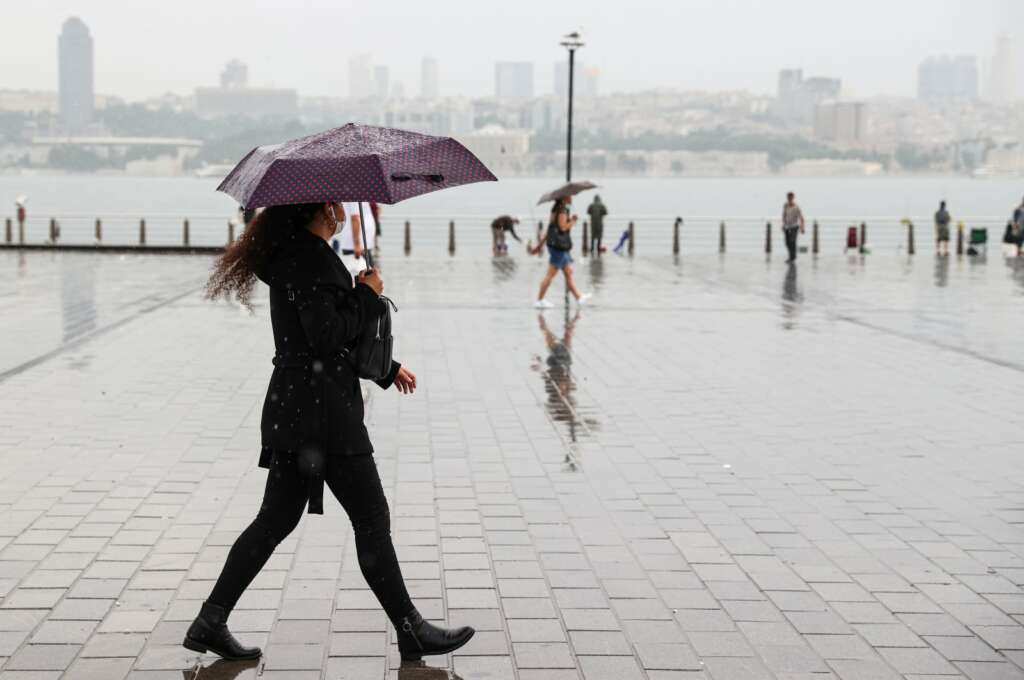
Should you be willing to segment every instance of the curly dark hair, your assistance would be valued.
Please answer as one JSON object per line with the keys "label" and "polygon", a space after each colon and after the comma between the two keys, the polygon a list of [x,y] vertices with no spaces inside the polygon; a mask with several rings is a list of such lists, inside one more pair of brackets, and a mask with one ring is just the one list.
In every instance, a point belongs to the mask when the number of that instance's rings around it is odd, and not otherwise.
{"label": "curly dark hair", "polygon": [[251,295],[257,279],[256,272],[264,266],[281,241],[296,230],[306,228],[313,220],[324,203],[305,203],[267,207],[260,211],[247,225],[240,238],[227,246],[224,252],[216,261],[206,286],[205,297],[212,300],[220,298],[229,299],[233,297],[252,312]]}

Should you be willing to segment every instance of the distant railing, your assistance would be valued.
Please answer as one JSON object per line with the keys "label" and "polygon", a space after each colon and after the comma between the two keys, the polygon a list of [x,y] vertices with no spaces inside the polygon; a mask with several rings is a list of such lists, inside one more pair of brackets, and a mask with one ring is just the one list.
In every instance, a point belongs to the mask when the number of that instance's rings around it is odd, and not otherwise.
{"label": "distant railing", "polygon": [[[241,235],[243,226],[221,214],[196,214],[188,216],[158,213],[142,216],[119,212],[102,216],[69,213],[49,215],[30,215],[23,224],[6,217],[0,247],[57,247],[214,252]],[[766,253],[785,251],[777,217],[638,215],[627,218],[605,220],[602,243],[610,252],[625,236],[621,253],[648,256],[720,253]],[[931,216],[823,216],[806,220],[806,231],[800,238],[801,250],[828,255],[849,251],[849,229],[855,229],[857,251],[862,253],[909,254],[934,250],[934,229]],[[401,213],[397,210],[384,215],[380,245],[385,252],[440,256],[458,254],[491,254],[491,215],[461,214],[446,216]],[[953,222],[952,237],[955,242],[961,227],[966,241],[971,229],[987,229],[989,244],[1001,242],[1007,219],[993,216],[967,216]],[[515,228],[523,244],[542,241],[546,224],[542,221],[525,221]],[[589,255],[590,224],[582,220],[572,233],[576,252]],[[508,238],[509,250],[525,249]]]}

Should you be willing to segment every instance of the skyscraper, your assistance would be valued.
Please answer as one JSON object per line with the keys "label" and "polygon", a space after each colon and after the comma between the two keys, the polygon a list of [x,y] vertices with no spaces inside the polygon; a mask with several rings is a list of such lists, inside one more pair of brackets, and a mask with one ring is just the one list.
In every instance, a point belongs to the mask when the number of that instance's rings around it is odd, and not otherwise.
{"label": "skyscraper", "polygon": [[500,98],[532,98],[534,93],[534,68],[532,62],[496,62],[495,67],[495,97]]}
{"label": "skyscraper", "polygon": [[248,67],[243,63],[237,59],[233,59],[227,63],[220,77],[221,88],[225,89],[234,88],[245,88],[248,84]]}
{"label": "skyscraper", "polygon": [[991,63],[990,81],[988,85],[987,99],[997,103],[1007,103],[1015,100],[1022,94],[1017,83],[1015,72],[1015,56],[1010,36],[1005,32],[996,37],[996,44]]}
{"label": "skyscraper", "polygon": [[64,23],[58,41],[59,81],[59,111],[61,124],[67,134],[77,134],[86,130],[93,119],[94,105],[93,42],[87,26],[77,17],[71,17]]}
{"label": "skyscraper", "polygon": [[777,98],[775,109],[779,116],[789,124],[805,124],[813,122],[816,107],[823,102],[838,98],[841,92],[841,79],[820,77],[804,78],[802,69],[784,69],[779,72]]}
{"label": "skyscraper", "polygon": [[422,59],[421,68],[421,75],[420,96],[425,99],[437,99],[440,95],[439,72],[438,60],[429,56]]}
{"label": "skyscraper", "polygon": [[918,66],[918,99],[931,103],[955,99],[973,100],[978,98],[978,73],[976,57],[964,55],[953,57],[945,56],[928,58]]}

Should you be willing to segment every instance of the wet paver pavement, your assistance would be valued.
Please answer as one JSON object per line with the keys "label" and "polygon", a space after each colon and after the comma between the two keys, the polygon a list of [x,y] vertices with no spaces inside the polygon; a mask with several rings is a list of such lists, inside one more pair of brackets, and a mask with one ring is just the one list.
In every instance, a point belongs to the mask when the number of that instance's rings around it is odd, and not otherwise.
{"label": "wet paver pavement", "polygon": [[561,283],[554,285],[556,308],[539,314],[529,305],[544,264],[535,259],[384,258],[387,291],[396,301],[397,355],[418,374],[422,389],[410,397],[375,391],[367,418],[392,509],[394,538],[413,597],[426,616],[477,626],[477,637],[455,655],[400,668],[393,636],[360,574],[348,522],[333,499],[285,540],[229,619],[243,641],[265,646],[260,663],[221,663],[177,646],[237,535],[258,509],[266,472],[256,467],[259,414],[273,350],[263,295],[253,317],[233,305],[201,300],[207,257],[131,256],[3,252],[0,260],[0,634],[0,679],[320,678],[658,680],[1024,678],[1024,262],[889,257],[804,259],[796,268],[740,255],[578,262],[581,287],[597,291],[592,308],[561,307]]}

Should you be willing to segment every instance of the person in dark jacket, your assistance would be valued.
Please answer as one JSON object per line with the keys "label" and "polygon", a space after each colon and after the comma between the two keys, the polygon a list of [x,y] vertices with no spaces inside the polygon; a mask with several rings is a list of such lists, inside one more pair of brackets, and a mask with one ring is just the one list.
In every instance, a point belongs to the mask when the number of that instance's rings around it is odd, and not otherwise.
{"label": "person in dark jacket", "polygon": [[[327,243],[346,218],[340,204],[303,204],[264,208],[217,262],[206,289],[210,299],[233,296],[251,309],[250,298],[257,279],[269,286],[270,313],[275,345],[274,368],[262,410],[260,466],[269,469],[263,501],[257,516],[232,545],[220,576],[184,638],[184,647],[199,652],[211,651],[227,659],[257,658],[261,649],[243,646],[225,626],[229,613],[276,548],[297,525],[304,511],[321,515],[324,482],[343,507],[352,521],[361,572],[396,629],[402,659],[418,660],[424,655],[449,653],[465,644],[474,633],[473,628],[443,629],[425,621],[413,605],[405,585],[390,534],[390,516],[363,419],[363,403],[359,380],[347,355],[364,328],[375,320],[382,305],[383,282],[377,270],[361,272],[356,282]],[[392,384],[405,395],[416,389],[416,376],[395,361],[389,373],[378,385],[386,389]]]}

